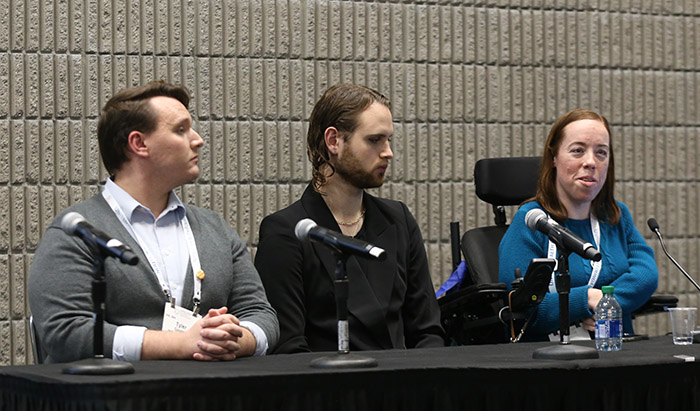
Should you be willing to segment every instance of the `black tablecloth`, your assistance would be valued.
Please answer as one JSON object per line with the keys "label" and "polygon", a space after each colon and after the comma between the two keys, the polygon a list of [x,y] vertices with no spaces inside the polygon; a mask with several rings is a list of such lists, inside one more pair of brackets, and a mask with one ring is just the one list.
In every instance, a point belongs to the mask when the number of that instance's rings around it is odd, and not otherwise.
{"label": "black tablecloth", "polygon": [[[534,349],[554,343],[530,343],[365,352],[360,354],[374,357],[379,363],[377,368],[344,370],[322,370],[309,367],[309,361],[329,353],[318,353],[245,358],[225,363],[203,363],[192,361],[146,361],[134,363],[136,374],[116,376],[78,376],[61,374],[65,365],[57,364],[0,368],[0,410],[181,410],[204,409],[251,410],[492,410],[630,410],[645,409],[700,410],[700,345],[674,346],[670,336],[624,344],[621,352],[601,353],[599,359],[563,361],[531,359]],[[699,362],[689,362],[676,358],[677,353],[697,357]],[[580,344],[593,346],[592,341]]]}

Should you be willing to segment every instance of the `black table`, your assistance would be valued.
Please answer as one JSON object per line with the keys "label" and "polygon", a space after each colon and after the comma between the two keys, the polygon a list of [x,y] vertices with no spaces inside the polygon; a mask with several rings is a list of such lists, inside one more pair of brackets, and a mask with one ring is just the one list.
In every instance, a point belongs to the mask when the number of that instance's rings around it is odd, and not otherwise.
{"label": "black table", "polygon": [[[323,355],[319,353],[246,358],[226,363],[203,363],[192,361],[147,361],[134,363],[136,374],[117,376],[77,376],[61,374],[62,364],[0,368],[0,410],[220,410],[455,410],[640,410],[645,409],[700,410],[700,345],[674,346],[669,336],[624,344],[621,352],[601,353],[600,359],[567,361],[535,360],[530,357],[535,349],[553,343],[529,343],[365,352],[378,360],[378,368],[355,370],[319,370],[308,367],[310,360]],[[677,353],[697,357],[698,362],[688,362],[674,357]],[[592,341],[579,344],[592,346]]]}

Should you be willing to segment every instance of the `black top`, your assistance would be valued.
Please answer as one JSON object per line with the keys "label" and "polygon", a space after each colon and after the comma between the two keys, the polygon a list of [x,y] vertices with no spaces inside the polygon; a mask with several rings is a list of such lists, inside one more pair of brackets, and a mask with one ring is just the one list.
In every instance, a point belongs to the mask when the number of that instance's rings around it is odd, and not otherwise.
{"label": "black top", "polygon": [[[387,258],[383,261],[360,261],[355,257],[350,257],[346,265],[349,282],[348,315],[351,351],[397,348],[435,347],[444,345],[439,310],[435,296],[422,237],[418,225],[407,207],[401,202],[377,198],[365,193],[363,202],[366,212],[362,232],[362,239],[386,250]],[[311,217],[319,226],[339,232],[340,229],[321,196],[308,186],[300,200],[286,208],[265,218],[260,226],[260,240],[255,260],[255,264],[265,287],[268,299],[277,312],[282,336],[274,352],[337,351],[337,324],[334,287],[335,256],[324,245],[297,240],[294,233],[295,224],[302,219]]]}

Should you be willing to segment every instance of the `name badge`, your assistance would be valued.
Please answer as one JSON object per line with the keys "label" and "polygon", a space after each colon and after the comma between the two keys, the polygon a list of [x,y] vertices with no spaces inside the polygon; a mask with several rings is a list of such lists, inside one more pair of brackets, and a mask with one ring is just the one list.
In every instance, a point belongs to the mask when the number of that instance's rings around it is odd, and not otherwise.
{"label": "name badge", "polygon": [[173,306],[168,302],[165,303],[162,331],[171,331],[182,332],[186,331],[194,325],[197,321],[203,317],[200,315],[193,315],[192,311],[189,310],[180,306]]}

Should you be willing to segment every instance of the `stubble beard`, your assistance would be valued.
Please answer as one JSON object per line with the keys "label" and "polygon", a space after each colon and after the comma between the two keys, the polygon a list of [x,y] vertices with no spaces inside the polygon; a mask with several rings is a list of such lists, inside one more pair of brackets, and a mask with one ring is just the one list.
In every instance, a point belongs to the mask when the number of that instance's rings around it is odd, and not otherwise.
{"label": "stubble beard", "polygon": [[373,174],[373,172],[368,172],[363,169],[361,163],[352,151],[348,150],[346,155],[334,165],[335,171],[342,178],[357,188],[365,189],[376,188],[383,185],[385,178],[385,174],[377,175]]}

